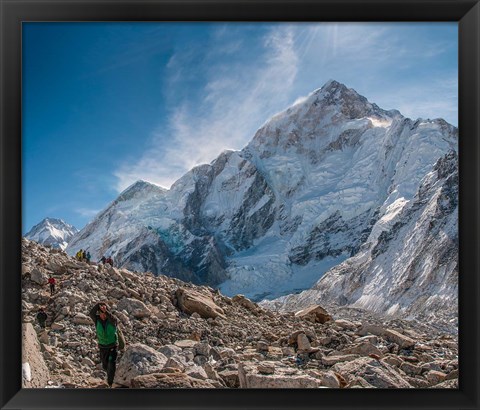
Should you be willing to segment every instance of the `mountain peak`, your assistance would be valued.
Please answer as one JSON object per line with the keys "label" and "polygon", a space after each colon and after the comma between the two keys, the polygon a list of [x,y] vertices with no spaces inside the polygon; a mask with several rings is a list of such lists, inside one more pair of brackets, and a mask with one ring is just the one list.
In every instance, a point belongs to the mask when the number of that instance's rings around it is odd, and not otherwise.
{"label": "mountain peak", "polygon": [[118,201],[131,199],[136,193],[144,191],[152,192],[153,191],[157,193],[162,193],[168,191],[164,188],[159,186],[143,180],[138,180],[132,184],[119,194]]}
{"label": "mountain peak", "polygon": [[325,83],[321,89],[321,91],[330,91],[343,90],[347,90],[348,88],[343,84],[335,80],[331,79]]}
{"label": "mountain peak", "polygon": [[62,220],[57,218],[46,217],[39,223],[32,227],[30,231],[25,236],[26,239],[32,240],[44,245],[47,245],[64,250],[66,248],[67,244],[71,237],[78,232],[78,229]]}

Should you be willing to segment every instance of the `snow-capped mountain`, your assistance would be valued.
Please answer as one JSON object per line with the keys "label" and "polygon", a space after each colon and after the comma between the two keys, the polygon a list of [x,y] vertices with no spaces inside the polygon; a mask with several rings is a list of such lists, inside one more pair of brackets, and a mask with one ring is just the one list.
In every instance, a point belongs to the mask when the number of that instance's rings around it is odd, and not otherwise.
{"label": "snow-capped mountain", "polygon": [[[183,176],[168,191],[140,181],[127,189],[72,240],[67,250],[71,254],[80,248],[89,249],[95,259],[110,253],[119,265],[142,271],[147,270],[218,287],[227,295],[242,293],[254,299],[271,298],[307,289],[314,285],[325,272],[382,241],[390,228],[410,214],[428,175],[434,173],[439,160],[457,150],[457,129],[442,120],[413,120],[403,117],[397,110],[385,111],[337,81],[330,81],[303,101],[274,116],[259,129],[253,139],[242,151],[224,151],[212,163],[196,167]],[[408,224],[401,233],[410,228],[416,236],[414,224]],[[372,260],[385,254],[373,252]],[[411,265],[403,261],[404,269]],[[358,293],[347,300],[353,301]]]}
{"label": "snow-capped mountain", "polygon": [[60,219],[50,218],[45,218],[31,229],[25,236],[25,238],[35,241],[38,243],[60,249],[65,250],[69,241],[78,232],[78,229]]}
{"label": "snow-capped mountain", "polygon": [[310,289],[295,295],[290,295],[263,303],[274,309],[283,310],[293,310],[317,303],[333,303],[337,305],[345,305],[405,317],[409,316],[428,321],[434,318],[436,321],[449,322],[455,326],[458,318],[458,159],[456,151],[451,151],[437,161],[431,172],[424,177],[416,194],[413,199],[399,208],[397,204],[393,203],[388,211],[375,224],[369,236],[357,254],[330,270]]}

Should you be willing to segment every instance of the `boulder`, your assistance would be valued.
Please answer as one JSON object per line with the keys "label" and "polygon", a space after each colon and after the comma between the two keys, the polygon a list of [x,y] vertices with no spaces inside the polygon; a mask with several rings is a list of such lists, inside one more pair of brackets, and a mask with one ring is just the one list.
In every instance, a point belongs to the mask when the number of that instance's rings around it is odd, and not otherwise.
{"label": "boulder", "polygon": [[383,362],[370,358],[362,357],[351,361],[338,363],[333,366],[332,370],[339,374],[346,379],[349,384],[356,378],[359,377],[367,381],[369,385],[378,388],[411,388],[412,386],[398,373],[391,367]]}
{"label": "boulder", "polygon": [[236,295],[232,297],[232,303],[236,303],[245,308],[253,312],[257,311],[258,307],[254,302],[247,298],[243,295]]}
{"label": "boulder", "polygon": [[382,352],[375,346],[367,341],[363,341],[365,342],[356,343],[341,350],[340,353],[345,354],[357,354],[363,356],[368,356],[372,354],[382,358]]}
{"label": "boulder", "polygon": [[320,379],[322,386],[323,386],[331,388],[340,388],[341,384],[339,379],[335,373],[331,371],[326,371],[328,372],[324,372],[320,377]]}
{"label": "boulder", "polygon": [[400,369],[406,373],[407,374],[411,376],[419,375],[420,374],[422,370],[421,367],[415,365],[411,363],[405,362],[400,365]]}
{"label": "boulder", "polygon": [[198,342],[194,340],[189,339],[185,339],[183,340],[178,340],[174,342],[174,345],[178,347],[183,349],[186,348],[194,348],[194,346],[198,344]]}
{"label": "boulder", "polygon": [[310,352],[312,349],[312,347],[308,338],[305,334],[306,333],[300,333],[299,335],[298,333],[297,339],[298,351],[301,352]]}
{"label": "boulder", "polygon": [[318,305],[313,305],[305,309],[299,311],[295,313],[295,317],[301,318],[315,322],[323,324],[333,319],[332,317],[325,309]]}
{"label": "boulder", "polygon": [[321,381],[306,374],[282,374],[266,375],[258,373],[257,365],[252,363],[244,362],[239,364],[238,371],[240,388],[316,388],[321,387]]}
{"label": "boulder", "polygon": [[201,343],[196,343],[193,347],[195,356],[196,355],[200,355],[208,357],[210,354],[211,347],[208,343],[204,342],[199,342]]}
{"label": "boulder", "polygon": [[54,322],[54,323],[51,324],[51,328],[52,330],[56,330],[61,331],[65,329],[65,325],[63,324]]}
{"label": "boulder", "polygon": [[337,319],[339,320],[335,320],[334,323],[335,325],[342,329],[349,330],[356,330],[357,326],[356,324],[348,320],[342,319]]}
{"label": "boulder", "polygon": [[125,298],[119,301],[117,305],[117,309],[121,311],[124,310],[130,315],[138,319],[151,316],[151,312],[144,303],[139,300],[131,298]]}
{"label": "boulder", "polygon": [[261,340],[257,342],[257,346],[256,347],[257,351],[262,352],[268,352],[269,348],[269,344],[265,341],[263,340]]}
{"label": "boulder", "polygon": [[41,350],[41,345],[37,338],[37,334],[31,323],[24,323],[22,326],[22,387],[27,388],[45,388],[50,378],[50,373]]}
{"label": "boulder", "polygon": [[416,342],[415,340],[396,331],[391,329],[386,329],[379,326],[365,324],[359,331],[359,334],[364,336],[369,333],[375,335],[380,336],[393,343],[395,343],[402,349],[410,348],[414,346]]}
{"label": "boulder", "polygon": [[430,388],[441,389],[445,388],[446,389],[458,389],[459,387],[458,379],[453,379],[451,380],[447,380],[441,383],[431,386]]}
{"label": "boulder", "polygon": [[238,371],[232,370],[224,370],[220,372],[218,372],[219,377],[223,380],[226,385],[231,388],[236,388],[240,387],[240,385]]}
{"label": "boulder", "polygon": [[257,367],[258,372],[261,374],[274,374],[275,372],[275,365],[273,362],[263,361],[265,362],[261,362]]}
{"label": "boulder", "polygon": [[165,365],[165,368],[177,369],[183,372],[185,369],[186,364],[184,359],[179,356],[173,356],[169,358],[168,359]]}
{"label": "boulder", "polygon": [[426,374],[425,376],[430,385],[433,386],[438,384],[444,381],[447,375],[445,373],[433,370],[432,370],[427,373]]}
{"label": "boulder", "polygon": [[36,267],[31,271],[31,275],[30,277],[32,281],[40,285],[46,285],[48,282],[48,275],[43,269]]}
{"label": "boulder", "polygon": [[193,378],[197,379],[204,380],[208,379],[208,376],[204,369],[200,366],[194,365],[185,369],[185,374],[186,374]]}
{"label": "boulder", "polygon": [[225,317],[224,311],[214,303],[212,298],[198,292],[188,289],[182,288],[178,288],[176,292],[176,296],[179,308],[185,313],[190,315],[196,312],[204,319],[209,318]]}
{"label": "boulder", "polygon": [[90,317],[86,316],[86,315],[81,313],[77,313],[74,317],[72,322],[78,325],[92,325],[93,323]]}
{"label": "boulder", "polygon": [[155,374],[140,375],[132,379],[131,384],[131,388],[148,388],[152,389],[161,388],[214,388],[215,386],[204,380],[200,380],[189,376],[183,373],[153,373]]}
{"label": "boulder", "polygon": [[145,345],[138,343],[128,346],[125,352],[119,362],[117,368],[114,382],[126,386],[130,386],[132,379],[138,376],[158,372],[163,368],[167,361],[167,357],[161,353]]}
{"label": "boulder", "polygon": [[178,346],[174,345],[164,345],[159,348],[158,351],[164,354],[167,358],[178,355],[182,352],[182,348]]}
{"label": "boulder", "polygon": [[338,363],[352,361],[358,358],[360,356],[353,354],[347,354],[343,355],[339,355],[323,356],[321,359],[322,364],[326,366],[332,366]]}
{"label": "boulder", "polygon": [[232,358],[234,357],[236,353],[234,349],[230,348],[224,348],[219,351],[220,358],[223,359],[227,359]]}

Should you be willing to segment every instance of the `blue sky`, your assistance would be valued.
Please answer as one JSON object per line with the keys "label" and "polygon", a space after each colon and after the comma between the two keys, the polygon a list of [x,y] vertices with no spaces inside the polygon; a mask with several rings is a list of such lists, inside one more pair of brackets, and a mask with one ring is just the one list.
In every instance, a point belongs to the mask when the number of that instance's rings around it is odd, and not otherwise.
{"label": "blue sky", "polygon": [[223,149],[242,149],[267,119],[320,87],[330,79],[342,82],[385,109],[397,109],[410,118],[443,118],[457,126],[458,31],[455,23],[116,23],[23,23],[22,177],[24,233],[45,217],[58,217],[80,229],[131,183],[142,179],[167,187],[195,165],[211,162]]}

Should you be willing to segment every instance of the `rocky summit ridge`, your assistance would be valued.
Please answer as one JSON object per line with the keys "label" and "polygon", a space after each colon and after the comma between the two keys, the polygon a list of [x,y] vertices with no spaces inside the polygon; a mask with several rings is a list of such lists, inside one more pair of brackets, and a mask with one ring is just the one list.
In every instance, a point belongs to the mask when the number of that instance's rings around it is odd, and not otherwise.
{"label": "rocky summit ridge", "polygon": [[[22,239],[23,387],[44,388],[107,388],[98,355],[93,324],[87,315],[90,308],[99,300],[106,300],[119,321],[127,343],[125,351],[119,355],[114,387],[137,388],[458,388],[458,347],[456,335],[443,334],[428,324],[417,321],[393,320],[374,315],[363,310],[317,304],[297,312],[284,313],[271,311],[240,295],[228,297],[208,286],[198,286],[173,278],[78,261],[62,251]],[[40,306],[44,307],[48,316],[46,329],[41,329],[34,318]],[[57,289],[52,296],[46,289],[47,278],[51,275],[57,279]]]}

